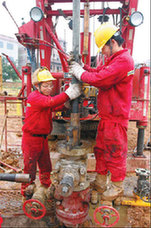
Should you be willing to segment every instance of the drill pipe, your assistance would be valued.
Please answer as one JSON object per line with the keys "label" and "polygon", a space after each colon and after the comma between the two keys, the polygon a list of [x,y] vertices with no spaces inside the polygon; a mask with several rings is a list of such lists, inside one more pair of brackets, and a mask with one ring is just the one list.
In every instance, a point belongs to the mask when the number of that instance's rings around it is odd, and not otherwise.
{"label": "drill pipe", "polygon": [[31,178],[29,174],[13,174],[1,173],[0,176],[0,181],[7,181],[14,182],[25,183],[29,183],[31,180]]}

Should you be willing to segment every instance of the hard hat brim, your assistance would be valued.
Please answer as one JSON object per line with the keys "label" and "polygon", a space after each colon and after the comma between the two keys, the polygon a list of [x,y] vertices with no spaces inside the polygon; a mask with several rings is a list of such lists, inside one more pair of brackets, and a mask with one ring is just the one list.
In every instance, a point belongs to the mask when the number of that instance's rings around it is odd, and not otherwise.
{"label": "hard hat brim", "polygon": [[44,79],[41,81],[39,81],[39,83],[42,82],[51,81],[56,80],[56,79],[52,77],[53,78],[48,79]]}

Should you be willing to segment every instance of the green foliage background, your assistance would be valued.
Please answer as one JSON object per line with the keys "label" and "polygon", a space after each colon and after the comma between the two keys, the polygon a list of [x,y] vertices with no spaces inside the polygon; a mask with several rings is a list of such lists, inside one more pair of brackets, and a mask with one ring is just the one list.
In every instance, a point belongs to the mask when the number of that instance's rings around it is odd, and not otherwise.
{"label": "green foliage background", "polygon": [[[5,57],[2,56],[2,73],[3,81],[5,82],[7,80],[19,81],[20,80],[17,75],[13,68]],[[17,63],[13,62],[15,66],[17,65],[15,64]]]}

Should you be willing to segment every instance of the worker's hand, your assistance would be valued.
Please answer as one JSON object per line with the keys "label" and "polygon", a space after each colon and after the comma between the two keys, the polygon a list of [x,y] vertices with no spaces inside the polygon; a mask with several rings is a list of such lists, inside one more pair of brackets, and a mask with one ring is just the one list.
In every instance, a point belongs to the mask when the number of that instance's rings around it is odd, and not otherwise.
{"label": "worker's hand", "polygon": [[65,93],[69,96],[70,100],[72,100],[80,96],[81,94],[81,89],[79,84],[71,84],[70,82],[68,89],[66,89]]}
{"label": "worker's hand", "polygon": [[69,100],[65,102],[64,105],[67,109],[70,109],[71,107],[70,100]]}
{"label": "worker's hand", "polygon": [[[70,52],[69,54],[69,58],[67,60],[69,66],[73,64],[73,62],[77,61],[76,60],[74,55],[73,52]],[[83,55],[79,54],[79,60],[78,61],[81,66],[84,67],[84,64],[82,60],[82,56]]]}
{"label": "worker's hand", "polygon": [[85,64],[83,63],[82,59],[82,55],[79,55],[79,63],[81,66],[83,68]]}
{"label": "worker's hand", "polygon": [[71,53],[70,51],[69,56],[67,60],[69,66],[75,61],[75,57],[72,51]]}
{"label": "worker's hand", "polygon": [[72,63],[69,67],[69,73],[76,77],[78,80],[81,80],[81,75],[86,71],[80,66],[81,65],[76,62],[72,62]]}

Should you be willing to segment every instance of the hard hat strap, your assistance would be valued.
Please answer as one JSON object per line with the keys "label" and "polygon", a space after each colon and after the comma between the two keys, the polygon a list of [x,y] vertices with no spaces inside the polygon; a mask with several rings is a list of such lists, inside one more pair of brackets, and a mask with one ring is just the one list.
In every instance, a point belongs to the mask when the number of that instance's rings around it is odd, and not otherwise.
{"label": "hard hat strap", "polygon": [[41,83],[42,85],[41,81],[38,85],[39,89],[39,91],[42,95],[43,94],[41,90]]}
{"label": "hard hat strap", "polygon": [[33,89],[34,91],[38,89],[37,88],[34,84],[33,86]]}
{"label": "hard hat strap", "polygon": [[111,38],[109,41],[110,45],[109,43],[110,49],[110,57],[113,53],[112,54],[113,47],[112,43]]}

